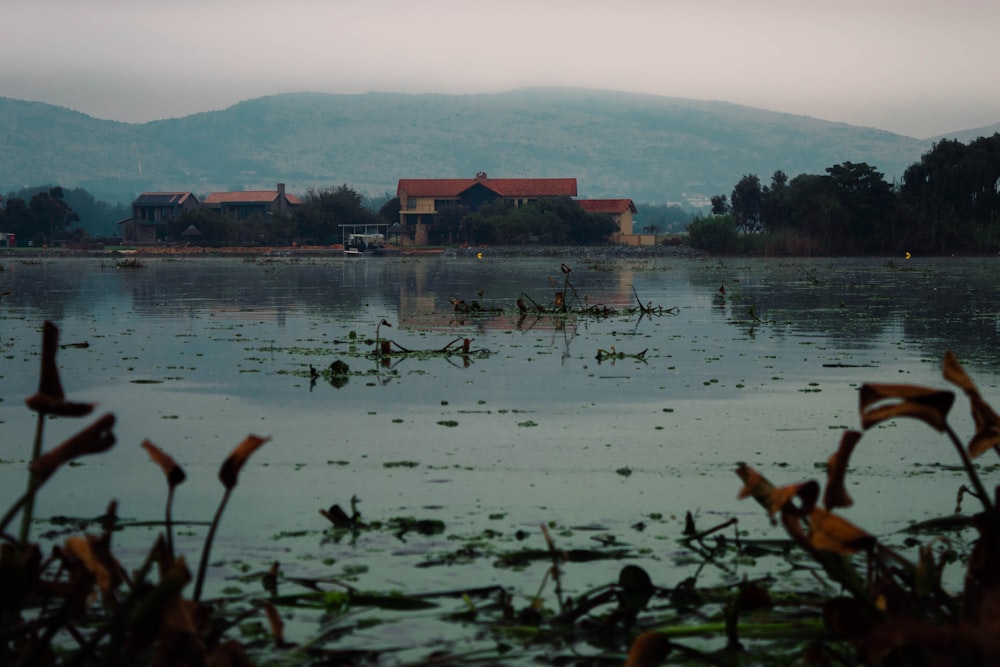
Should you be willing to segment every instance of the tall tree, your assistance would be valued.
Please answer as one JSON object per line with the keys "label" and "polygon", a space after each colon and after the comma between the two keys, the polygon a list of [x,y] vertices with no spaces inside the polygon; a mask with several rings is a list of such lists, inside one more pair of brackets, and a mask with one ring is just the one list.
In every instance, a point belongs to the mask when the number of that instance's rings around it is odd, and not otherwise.
{"label": "tall tree", "polygon": [[731,213],[740,231],[747,234],[758,232],[761,228],[761,215],[763,195],[759,179],[754,173],[743,176],[733,189],[730,199]]}
{"label": "tall tree", "polygon": [[711,197],[711,215],[718,216],[726,215],[730,213],[730,207],[727,195],[721,194],[723,195],[715,195]]}
{"label": "tall tree", "polygon": [[319,190],[309,188],[303,200],[303,204],[294,212],[299,235],[310,242],[324,245],[341,242],[343,236],[341,226],[346,225],[356,225],[375,224],[379,222],[378,216],[363,205],[363,197],[345,184],[338,187]]}
{"label": "tall tree", "polygon": [[904,214],[910,226],[907,230],[907,239],[916,249],[935,252],[951,249],[994,250],[1000,246],[1000,140],[1000,132],[990,137],[981,137],[967,145],[955,140],[943,140],[935,144],[920,160],[905,171],[900,191]]}
{"label": "tall tree", "polygon": [[[857,250],[868,251],[884,250],[890,245],[892,238],[892,222],[894,215],[895,196],[891,185],[884,180],[884,175],[866,163],[845,162],[826,169],[839,196],[840,202],[847,215],[845,222],[845,231]],[[843,250],[851,250],[845,238]]]}

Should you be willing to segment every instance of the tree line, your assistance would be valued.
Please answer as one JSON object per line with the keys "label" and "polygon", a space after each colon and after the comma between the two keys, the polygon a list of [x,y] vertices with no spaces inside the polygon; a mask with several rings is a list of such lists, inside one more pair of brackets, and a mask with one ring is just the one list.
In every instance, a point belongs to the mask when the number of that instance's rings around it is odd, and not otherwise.
{"label": "tree line", "polygon": [[94,238],[112,237],[118,234],[118,222],[129,215],[129,207],[96,200],[89,192],[81,188],[66,190],[59,186],[46,185],[22,189],[5,195],[0,210],[0,232],[15,234],[19,245],[25,246],[29,244],[39,246],[59,241],[81,242]]}
{"label": "tree line", "polygon": [[729,195],[713,196],[711,215],[696,218],[688,228],[692,244],[711,251],[800,255],[861,254],[894,254],[912,251],[927,254],[1000,252],[1000,133],[964,144],[956,140],[941,140],[905,171],[900,183],[889,183],[876,168],[866,163],[845,162],[827,168],[824,175],[802,174],[790,179],[780,170],[774,173],[769,184],[763,185],[756,174],[744,175]]}
{"label": "tree line", "polygon": [[[400,204],[398,198],[389,198],[376,210],[363,197],[345,184],[335,188],[309,189],[302,199],[302,204],[287,214],[273,216],[268,220],[250,218],[238,221],[207,209],[186,212],[170,223],[168,233],[170,241],[182,239],[182,233],[192,225],[201,233],[200,242],[210,244],[255,245],[284,245],[294,241],[304,244],[329,245],[342,241],[341,225],[393,224],[399,221]],[[619,227],[609,216],[587,214],[570,198],[551,198],[517,208],[500,200],[488,203],[474,212],[457,204],[442,207],[429,225],[428,234],[430,244],[519,244],[533,242],[556,244],[587,244],[605,242]]]}
{"label": "tree line", "polygon": [[[167,223],[165,241],[179,243],[192,240],[183,233],[193,226],[198,231],[197,242],[206,245],[287,245],[293,243],[327,245],[342,242],[341,225],[393,224],[399,221],[400,201],[387,193],[381,197],[366,197],[346,185],[322,189],[310,188],[302,198],[302,204],[289,212],[240,219],[206,208],[186,211]],[[606,242],[619,227],[609,216],[584,212],[571,198],[550,198],[520,207],[498,200],[473,211],[457,204],[442,207],[428,227],[430,244],[520,244],[533,242],[551,244],[590,244]],[[15,233],[19,245],[44,245],[62,242],[85,242],[99,236],[85,230],[71,200],[96,211],[104,203],[96,202],[84,191],[67,192],[59,186],[32,188],[30,199],[8,194],[0,213],[0,231]],[[108,212],[125,219],[130,211],[125,206],[118,210],[106,205]]]}

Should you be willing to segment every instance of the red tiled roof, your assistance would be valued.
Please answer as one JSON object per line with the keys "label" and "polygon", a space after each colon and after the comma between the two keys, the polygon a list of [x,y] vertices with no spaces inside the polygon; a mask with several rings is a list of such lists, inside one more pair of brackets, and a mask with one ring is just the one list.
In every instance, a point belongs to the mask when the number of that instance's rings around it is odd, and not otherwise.
{"label": "red tiled roof", "polygon": [[193,193],[189,192],[142,192],[139,196],[133,203],[137,205],[163,206],[176,205],[181,205],[190,197],[194,197]]}
{"label": "red tiled roof", "polygon": [[468,178],[464,179],[399,179],[396,196],[404,194],[408,197],[456,197],[478,183],[504,197],[514,197],[577,196],[577,182],[575,178],[515,178],[483,179]]}
{"label": "red tiled roof", "polygon": [[[278,191],[238,191],[234,192],[217,192],[208,194],[203,203],[209,205],[248,203],[269,203],[274,201],[278,196]],[[294,205],[299,205],[303,202],[296,196],[286,192],[285,197],[289,204]]]}
{"label": "red tiled roof", "polygon": [[244,203],[268,203],[274,201],[278,195],[278,191],[238,191],[236,192],[214,192],[206,196],[203,203],[207,205],[215,204]]}
{"label": "red tiled roof", "polygon": [[584,199],[577,202],[583,210],[589,213],[596,213],[613,215],[616,214],[622,214],[629,210],[633,213],[637,213],[632,199]]}

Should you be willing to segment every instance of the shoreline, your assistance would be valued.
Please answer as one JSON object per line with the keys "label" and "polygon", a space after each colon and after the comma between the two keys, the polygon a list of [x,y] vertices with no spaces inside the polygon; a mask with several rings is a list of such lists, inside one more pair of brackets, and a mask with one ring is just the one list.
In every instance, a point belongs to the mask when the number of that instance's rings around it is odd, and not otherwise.
{"label": "shoreline", "polygon": [[[151,246],[120,249],[42,248],[38,249],[0,248],[0,258],[30,259],[91,257],[95,258],[210,257],[313,258],[322,257],[343,257],[343,248],[338,246],[304,247],[184,247]],[[531,258],[536,257],[592,258],[599,259],[663,257],[696,258],[708,256],[705,252],[683,245],[627,246],[519,246],[449,247],[420,248],[416,247],[400,248],[381,257],[420,257],[437,256],[449,258],[475,258],[481,254],[485,257]]]}

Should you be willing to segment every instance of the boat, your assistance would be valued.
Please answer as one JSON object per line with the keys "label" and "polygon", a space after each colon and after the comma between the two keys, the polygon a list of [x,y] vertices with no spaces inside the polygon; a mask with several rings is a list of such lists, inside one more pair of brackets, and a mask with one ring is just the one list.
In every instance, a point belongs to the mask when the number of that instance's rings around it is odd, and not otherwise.
{"label": "boat", "polygon": [[363,224],[361,225],[341,225],[343,240],[344,254],[350,256],[373,255],[385,254],[395,249],[387,245],[386,236],[387,224]]}

